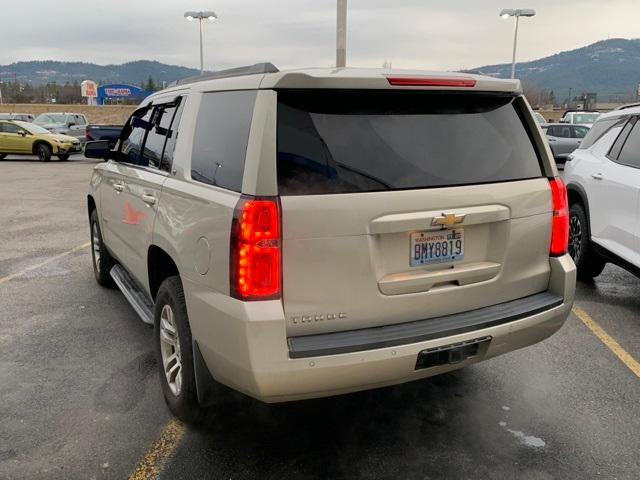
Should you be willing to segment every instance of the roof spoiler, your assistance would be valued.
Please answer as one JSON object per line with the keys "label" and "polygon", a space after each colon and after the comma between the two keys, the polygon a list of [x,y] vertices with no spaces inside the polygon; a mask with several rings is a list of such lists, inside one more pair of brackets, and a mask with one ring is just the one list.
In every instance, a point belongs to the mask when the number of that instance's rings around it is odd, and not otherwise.
{"label": "roof spoiler", "polygon": [[272,73],[276,73],[280,71],[276,66],[268,62],[239,67],[223,70],[210,72],[200,75],[189,77],[172,82],[169,87],[194,83],[202,81],[222,78],[235,77],[258,74]]}

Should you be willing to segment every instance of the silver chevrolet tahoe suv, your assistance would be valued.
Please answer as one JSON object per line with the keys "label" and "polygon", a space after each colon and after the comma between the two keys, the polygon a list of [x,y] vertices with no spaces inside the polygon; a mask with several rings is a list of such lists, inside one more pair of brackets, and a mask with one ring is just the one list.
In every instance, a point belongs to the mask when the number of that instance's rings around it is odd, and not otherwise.
{"label": "silver chevrolet tahoe suv", "polygon": [[86,156],[106,159],[94,169],[87,198],[95,277],[102,286],[117,285],[143,321],[153,324],[162,388],[171,412],[186,421],[194,421],[230,387],[265,402],[279,402],[340,394],[421,379],[466,366],[541,341],[556,332],[565,322],[574,300],[575,266],[567,252],[568,215],[566,193],[547,145],[517,82],[464,74],[357,69],[314,69],[282,71],[267,63],[185,80],[146,99],[127,123],[113,152],[104,141],[87,143]]}

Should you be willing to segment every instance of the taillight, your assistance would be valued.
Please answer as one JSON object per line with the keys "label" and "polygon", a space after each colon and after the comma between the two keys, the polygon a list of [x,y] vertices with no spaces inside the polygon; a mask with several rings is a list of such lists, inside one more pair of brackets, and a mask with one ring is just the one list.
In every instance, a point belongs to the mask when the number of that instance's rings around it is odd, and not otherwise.
{"label": "taillight", "polygon": [[89,133],[89,129],[87,126],[85,129],[85,135],[84,135],[86,140],[89,140],[90,138]]}
{"label": "taillight", "polygon": [[230,279],[230,290],[233,297],[242,300],[263,300],[280,298],[281,288],[281,267],[280,218],[279,203],[277,198],[255,198],[242,195],[235,209],[231,232]]}
{"label": "taillight", "polygon": [[387,76],[387,79],[390,85],[399,86],[418,86],[441,87],[474,87],[476,84],[476,80],[468,77],[430,77],[418,76],[420,77],[401,75],[397,75],[395,76]]}
{"label": "taillight", "polygon": [[567,252],[569,228],[569,219],[567,193],[566,188],[563,182],[560,178],[553,178],[549,180],[551,189],[553,214],[552,219],[552,224],[550,248],[550,254],[553,256],[563,255]]}

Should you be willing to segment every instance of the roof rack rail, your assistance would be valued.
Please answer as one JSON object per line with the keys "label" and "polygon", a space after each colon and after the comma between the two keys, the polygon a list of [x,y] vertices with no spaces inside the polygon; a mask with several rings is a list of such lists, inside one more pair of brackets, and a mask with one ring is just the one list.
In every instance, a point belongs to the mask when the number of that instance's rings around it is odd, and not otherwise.
{"label": "roof rack rail", "polygon": [[636,107],[640,107],[640,103],[632,103],[623,105],[620,106],[615,108],[614,111],[624,110],[627,109]]}
{"label": "roof rack rail", "polygon": [[172,82],[169,86],[185,85],[206,80],[232,77],[236,77],[256,74],[275,73],[280,71],[276,66],[268,62],[263,63],[257,63],[252,65],[211,72],[200,75],[192,76]]}

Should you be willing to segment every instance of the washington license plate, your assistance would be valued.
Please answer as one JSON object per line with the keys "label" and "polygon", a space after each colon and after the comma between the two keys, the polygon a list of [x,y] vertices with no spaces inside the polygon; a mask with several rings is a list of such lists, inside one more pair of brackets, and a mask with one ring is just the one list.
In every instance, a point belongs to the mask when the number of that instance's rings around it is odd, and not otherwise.
{"label": "washington license plate", "polygon": [[464,230],[460,228],[436,231],[424,232],[416,232],[411,234],[410,251],[410,263],[411,267],[429,264],[459,261],[464,258]]}

